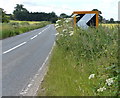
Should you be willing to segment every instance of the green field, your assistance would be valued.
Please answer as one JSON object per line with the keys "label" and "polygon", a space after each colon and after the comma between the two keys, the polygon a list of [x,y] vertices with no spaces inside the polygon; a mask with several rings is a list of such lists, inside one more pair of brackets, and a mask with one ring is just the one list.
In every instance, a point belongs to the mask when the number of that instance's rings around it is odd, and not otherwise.
{"label": "green field", "polygon": [[118,75],[120,72],[120,70],[118,70],[118,43],[117,45],[118,37],[118,27],[114,26],[110,28],[105,26],[100,25],[97,29],[93,28],[88,28],[87,30],[83,30],[79,28],[73,28],[72,25],[71,21],[67,20],[61,20],[57,22],[56,27],[59,33],[57,33],[56,45],[54,48],[51,59],[50,58],[49,69],[43,81],[38,92],[38,96],[116,96],[120,95],[120,93],[118,90],[119,87],[118,82]]}
{"label": "green field", "polygon": [[8,23],[4,23],[0,24],[3,26],[0,26],[0,39],[2,39],[13,36],[18,35],[22,33],[24,33],[28,31],[40,28],[46,26],[48,23],[49,25],[49,22],[43,21],[39,22],[31,21],[11,21]]}

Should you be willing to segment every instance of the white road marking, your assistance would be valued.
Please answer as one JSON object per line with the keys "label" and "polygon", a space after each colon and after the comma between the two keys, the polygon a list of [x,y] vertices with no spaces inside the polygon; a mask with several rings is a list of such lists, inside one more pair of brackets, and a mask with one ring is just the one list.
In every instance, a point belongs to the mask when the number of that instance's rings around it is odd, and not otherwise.
{"label": "white road marking", "polygon": [[42,32],[37,33],[40,35]]}
{"label": "white road marking", "polygon": [[20,44],[4,52],[2,53],[4,54],[9,52],[23,45],[27,43],[28,42],[24,42]]}
{"label": "white road marking", "polygon": [[46,31],[44,30],[46,29],[42,30],[42,32]]}
{"label": "white road marking", "polygon": [[[21,46],[27,43],[28,42],[24,42],[20,44],[2,53],[3,54],[5,54]],[[43,32],[48,29],[50,26],[48,27],[43,30],[42,31],[42,32],[39,32],[39,35]],[[33,36],[31,39],[30,37],[31,40],[37,37],[38,35]]]}
{"label": "white road marking", "polygon": [[39,35],[37,35],[33,36],[31,39],[30,37],[31,40],[37,37]]}
{"label": "white road marking", "polygon": [[50,26],[41,31],[41,33],[48,29]]}

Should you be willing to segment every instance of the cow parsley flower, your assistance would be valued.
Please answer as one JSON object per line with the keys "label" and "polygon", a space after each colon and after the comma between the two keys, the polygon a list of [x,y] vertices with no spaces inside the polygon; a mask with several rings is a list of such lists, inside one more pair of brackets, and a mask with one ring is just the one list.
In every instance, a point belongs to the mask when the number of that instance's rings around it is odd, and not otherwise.
{"label": "cow parsley flower", "polygon": [[102,88],[97,89],[97,92],[102,92],[107,89],[104,87]]}
{"label": "cow parsley flower", "polygon": [[63,32],[66,32],[67,30],[68,29],[63,29]]}
{"label": "cow parsley flower", "polygon": [[55,24],[55,27],[59,26],[59,24]]}
{"label": "cow parsley flower", "polygon": [[56,36],[60,34],[58,33],[55,34]]}
{"label": "cow parsley flower", "polygon": [[70,33],[70,36],[74,35],[72,34],[74,33]]}
{"label": "cow parsley flower", "polygon": [[73,18],[64,18],[66,23],[70,22],[70,20],[71,22]]}
{"label": "cow parsley flower", "polygon": [[113,78],[108,78],[110,79],[106,79],[106,84],[109,86],[114,83]]}
{"label": "cow parsley flower", "polygon": [[90,79],[95,77],[95,74],[91,74],[88,78]]}
{"label": "cow parsley flower", "polygon": [[60,34],[60,36],[63,36],[63,34]]}
{"label": "cow parsley flower", "polygon": [[71,36],[75,33],[72,31],[69,32],[70,36]]}
{"label": "cow parsley flower", "polygon": [[68,23],[69,22],[66,18],[65,22]]}
{"label": "cow parsley flower", "polygon": [[58,28],[60,28],[60,26],[56,26],[56,30]]}
{"label": "cow parsley flower", "polygon": [[57,20],[56,23],[60,22],[62,20]]}

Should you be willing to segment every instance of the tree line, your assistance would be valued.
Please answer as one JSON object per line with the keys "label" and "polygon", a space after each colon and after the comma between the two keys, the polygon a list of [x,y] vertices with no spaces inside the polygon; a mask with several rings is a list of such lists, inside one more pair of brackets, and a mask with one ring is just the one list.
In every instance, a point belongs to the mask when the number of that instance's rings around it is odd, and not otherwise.
{"label": "tree line", "polygon": [[48,13],[42,12],[29,12],[26,8],[22,7],[25,6],[21,4],[17,4],[13,12],[13,14],[5,14],[7,13],[3,10],[5,9],[0,8],[1,15],[0,13],[1,16],[2,14],[1,18],[1,22],[9,22],[9,19],[12,20],[27,21],[49,21],[53,23],[55,23],[58,18],[58,17],[55,13],[55,12]]}
{"label": "tree line", "polygon": [[49,13],[41,12],[30,12],[25,8],[24,8],[22,4],[17,4],[14,11],[13,12],[13,17],[10,17],[16,20],[25,21],[51,21],[53,24],[57,19],[58,18],[57,15],[53,12]]}
{"label": "tree line", "polygon": [[[25,7],[24,9],[24,5],[20,4],[16,4],[16,7],[14,7],[14,10],[12,14],[5,14],[7,13],[3,10],[5,9],[0,8],[0,22],[9,22],[9,19],[12,20],[28,21],[49,21],[53,23],[55,23],[58,18],[68,18],[72,17],[64,13],[61,13],[60,16],[57,16],[55,12],[48,13],[42,12],[29,12]],[[119,21],[114,21],[113,17],[112,19],[111,17],[110,20],[107,20],[104,18],[103,17],[101,14],[103,13],[97,9],[93,9],[92,11],[99,11],[99,22],[102,23],[119,23]]]}

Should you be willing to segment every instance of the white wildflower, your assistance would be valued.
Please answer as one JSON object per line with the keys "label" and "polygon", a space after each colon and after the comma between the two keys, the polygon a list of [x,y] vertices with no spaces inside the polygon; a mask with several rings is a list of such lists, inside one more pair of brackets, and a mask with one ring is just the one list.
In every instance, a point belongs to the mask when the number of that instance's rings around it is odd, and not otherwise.
{"label": "white wildflower", "polygon": [[72,31],[69,32],[70,36],[71,36],[75,33]]}
{"label": "white wildflower", "polygon": [[106,84],[109,86],[114,83],[113,78],[108,78],[110,79],[106,79]]}
{"label": "white wildflower", "polygon": [[104,51],[107,52],[107,50]]}
{"label": "white wildflower", "polygon": [[70,33],[70,36],[74,35],[72,34],[74,33]]}
{"label": "white wildflower", "polygon": [[96,77],[95,76],[95,74],[91,74],[89,77],[89,79]]}
{"label": "white wildflower", "polygon": [[68,23],[69,22],[66,18],[65,22]]}
{"label": "white wildflower", "polygon": [[97,92],[102,92],[107,89],[104,87],[102,88],[97,89]]}
{"label": "white wildflower", "polygon": [[57,20],[56,23],[60,22],[62,20]]}
{"label": "white wildflower", "polygon": [[70,22],[70,20],[71,22],[73,18],[64,18],[66,23]]}
{"label": "white wildflower", "polygon": [[59,26],[59,24],[55,24],[55,27]]}
{"label": "white wildflower", "polygon": [[55,34],[56,36],[60,34],[58,33]]}
{"label": "white wildflower", "polygon": [[63,36],[63,34],[60,34],[60,36]]}
{"label": "white wildflower", "polygon": [[56,26],[56,29],[60,27],[61,26]]}
{"label": "white wildflower", "polygon": [[66,32],[67,30],[68,29],[63,29],[63,32]]}
{"label": "white wildflower", "polygon": [[74,33],[74,31],[70,31],[69,33]]}
{"label": "white wildflower", "polygon": [[105,86],[104,88],[103,86],[103,90],[106,90]]}

